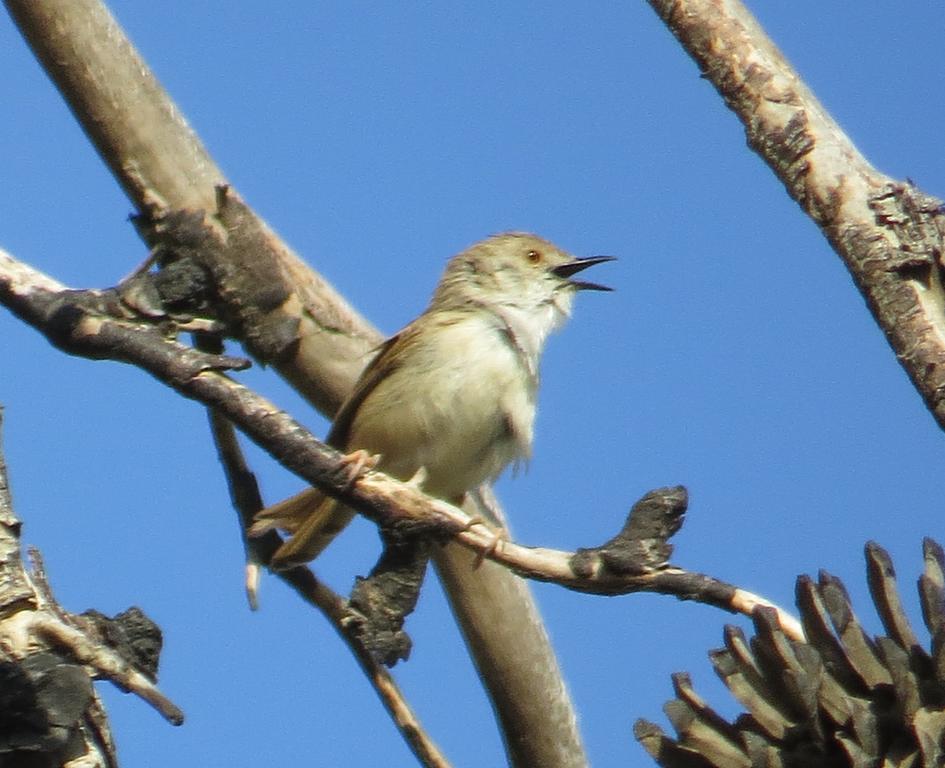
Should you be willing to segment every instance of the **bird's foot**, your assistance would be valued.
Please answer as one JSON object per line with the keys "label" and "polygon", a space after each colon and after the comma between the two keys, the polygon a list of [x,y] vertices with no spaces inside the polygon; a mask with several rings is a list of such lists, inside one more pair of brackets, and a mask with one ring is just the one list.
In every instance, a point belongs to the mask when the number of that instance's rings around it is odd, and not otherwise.
{"label": "bird's foot", "polygon": [[503,543],[510,540],[510,535],[508,530],[504,527],[495,528],[481,516],[473,516],[467,523],[464,530],[468,531],[473,527],[478,525],[487,528],[491,536],[491,540],[489,544],[477,553],[474,565],[474,569],[478,569],[482,564],[484,560],[492,556],[499,548]]}
{"label": "bird's foot", "polygon": [[346,487],[350,488],[362,473],[368,471],[373,470],[378,464],[381,458],[380,454],[371,454],[367,451],[363,449],[358,449],[341,457],[341,463],[342,470],[346,475]]}

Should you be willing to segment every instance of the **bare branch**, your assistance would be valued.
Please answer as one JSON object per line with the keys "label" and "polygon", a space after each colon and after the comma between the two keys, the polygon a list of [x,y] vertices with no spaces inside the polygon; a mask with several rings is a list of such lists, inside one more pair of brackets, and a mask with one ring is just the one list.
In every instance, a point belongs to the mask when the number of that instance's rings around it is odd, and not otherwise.
{"label": "bare branch", "polygon": [[897,356],[941,427],[945,427],[945,290],[942,285],[941,254],[945,252],[943,204],[907,183],[892,180],[870,165],[812,93],[749,12],[738,0],[650,0],[650,3],[744,125],[749,145],[761,156],[786,187],[787,192],[815,222],[843,260]]}
{"label": "bare branch", "polygon": [[[529,548],[498,539],[494,529],[446,502],[423,495],[413,484],[395,480],[379,472],[367,471],[352,483],[341,454],[318,441],[300,424],[265,399],[218,372],[227,358],[203,354],[172,340],[152,327],[110,317],[99,307],[84,305],[82,292],[51,293],[44,290],[25,290],[22,277],[26,269],[0,250],[0,300],[46,335],[64,351],[96,359],[111,358],[139,366],[184,396],[216,409],[289,470],[362,513],[396,536],[452,536],[457,543],[528,578],[552,582],[576,591],[610,595],[651,590],[750,614],[762,600],[716,579],[664,566],[669,550],[665,540],[677,530],[687,502],[682,488],[653,492],[637,502],[621,533],[602,547],[572,553],[540,548]],[[779,611],[780,623],[793,637],[803,637],[795,620]],[[8,272],[19,275],[18,292],[9,289],[14,282],[4,276]],[[102,294],[91,292],[93,302]]]}
{"label": "bare branch", "polygon": [[222,174],[124,34],[104,5],[86,0],[71,2],[25,2],[10,0],[5,5],[43,67],[60,90],[92,142],[125,191],[142,210],[169,205],[200,208],[212,205],[214,185],[226,182]]}
{"label": "bare branch", "polygon": [[375,660],[351,630],[352,614],[347,602],[316,578],[307,567],[296,567],[279,574],[303,599],[325,615],[352,652],[399,730],[416,756],[422,764],[436,768],[449,768],[449,763],[426,732],[389,672]]}
{"label": "bare branch", "polygon": [[49,615],[37,613],[27,627],[29,631],[58,648],[66,651],[77,661],[94,669],[97,676],[111,681],[120,687],[135,694],[150,704],[172,725],[181,725],[185,719],[182,711],[157,689],[153,682],[110,649],[94,642],[83,632]]}
{"label": "bare branch", "polygon": [[[99,0],[4,0],[13,19],[116,179],[141,214],[153,215],[168,209],[215,210],[218,188],[228,181],[108,10]],[[290,290],[281,309],[297,321],[298,348],[291,355],[261,357],[274,366],[317,407],[331,415],[346,395],[363,366],[363,356],[382,339],[376,331],[258,218],[266,250],[259,255],[272,261],[267,282],[282,281]]]}

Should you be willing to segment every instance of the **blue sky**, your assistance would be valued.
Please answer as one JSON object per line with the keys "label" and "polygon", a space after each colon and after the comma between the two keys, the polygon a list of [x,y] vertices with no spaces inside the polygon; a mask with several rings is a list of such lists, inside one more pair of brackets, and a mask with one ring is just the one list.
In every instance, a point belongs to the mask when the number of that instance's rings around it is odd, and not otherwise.
{"label": "blue sky", "polygon": [[[150,3],[121,0],[110,6],[239,191],[277,231],[385,332],[393,332],[423,309],[447,257],[489,233],[510,228],[536,231],[575,253],[619,256],[595,275],[618,291],[579,296],[572,323],[548,345],[531,470],[498,484],[516,536],[523,543],[572,549],[602,542],[617,530],[630,504],[651,487],[680,483],[690,488],[691,505],[673,560],[791,605],[795,575],[825,568],[844,578],[870,628],[877,629],[863,586],[862,546],[872,538],[894,555],[912,616],[924,534],[943,538],[939,477],[945,440],[900,368],[838,258],[745,142],[742,128],[646,4],[536,3]],[[187,724],[173,730],[142,702],[103,686],[124,766],[177,765],[411,765],[413,760],[330,627],[272,578],[263,582],[261,611],[249,613],[242,592],[242,551],[202,411],[128,366],[67,358],[2,312],[4,442],[25,541],[42,549],[58,597],[71,610],[143,607],[166,631],[161,686],[188,714]],[[941,44],[945,13],[939,3],[824,3],[753,3],[762,23],[867,157],[881,170],[945,197]],[[0,245],[74,287],[112,285],[146,253],[125,218],[132,210],[6,17],[0,21],[0,92],[6,118],[0,122]],[[591,761],[598,767],[648,763],[630,733],[636,716],[659,720],[673,670],[689,670],[699,690],[727,715],[739,711],[712,674],[705,651],[719,645],[728,614],[664,597],[595,598],[534,586],[578,709]],[[414,657],[395,671],[425,724],[456,765],[501,765],[502,753],[489,711],[438,588],[432,579],[410,624]],[[370,526],[359,523],[319,563],[318,572],[342,591],[370,567],[378,544]],[[326,424],[271,374],[257,368],[243,378],[323,434]],[[249,450],[269,501],[301,485],[255,449]]]}

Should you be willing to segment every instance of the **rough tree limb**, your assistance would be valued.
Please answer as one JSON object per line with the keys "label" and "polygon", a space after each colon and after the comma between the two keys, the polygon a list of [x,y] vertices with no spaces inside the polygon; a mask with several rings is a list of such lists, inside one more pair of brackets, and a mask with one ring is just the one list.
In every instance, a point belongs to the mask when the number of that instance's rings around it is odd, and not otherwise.
{"label": "rough tree limb", "polygon": [[[97,0],[5,0],[7,8],[32,49],[113,175],[141,214],[169,209],[215,210],[217,187],[228,181],[104,5]],[[340,405],[364,364],[363,358],[381,339],[377,331],[273,233],[269,232],[268,252],[260,255],[271,271],[268,281],[285,283],[291,296],[286,296],[285,314],[298,324],[299,349],[294,356],[282,354],[276,361],[264,349],[254,350],[264,361],[273,363],[317,408],[330,415]]]}
{"label": "rough tree limb", "polygon": [[[216,186],[226,180],[103,4],[97,0],[4,0],[12,17],[104,160],[141,213],[154,213],[168,208],[214,210]],[[587,764],[572,706],[551,645],[528,586],[505,569],[488,563],[474,571],[468,553],[450,546],[437,556],[437,567],[475,663],[492,702],[512,765],[576,768]],[[332,415],[351,388],[366,360],[365,354],[381,340],[377,332],[270,231],[268,257],[280,266],[271,276],[290,289],[276,313],[278,330],[296,324],[290,339],[278,334],[269,349],[277,351],[275,357],[262,357],[326,415]],[[541,700],[541,707],[521,705]],[[477,509],[474,513],[488,516],[488,510]]]}
{"label": "rough tree limb", "polygon": [[893,180],[871,166],[812,93],[749,12],[738,0],[649,0],[655,10],[745,126],[749,146],[761,156],[785,186],[788,193],[815,222],[846,265],[899,360],[941,427],[945,428],[945,291],[942,284],[945,220],[941,202],[921,192],[910,183]]}

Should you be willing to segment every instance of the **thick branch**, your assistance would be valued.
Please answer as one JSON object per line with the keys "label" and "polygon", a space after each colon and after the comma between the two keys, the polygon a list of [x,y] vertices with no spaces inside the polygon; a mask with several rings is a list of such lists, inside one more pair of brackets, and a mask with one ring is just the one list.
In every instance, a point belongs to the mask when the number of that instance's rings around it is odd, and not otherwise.
{"label": "thick branch", "polygon": [[[168,209],[215,210],[217,189],[227,181],[185,119],[100,0],[4,0],[26,40],[118,182],[141,214],[154,214]],[[293,289],[284,309],[300,322],[297,338],[301,341],[295,354],[274,359],[265,357],[317,407],[331,415],[346,395],[363,366],[363,356],[381,340],[379,334],[260,220],[259,223],[269,233],[268,252],[276,264],[269,273],[272,280],[282,279]]]}
{"label": "thick branch", "polygon": [[54,81],[89,138],[128,195],[141,209],[170,206],[204,208],[212,204],[214,186],[226,181],[220,171],[108,11],[101,3],[76,0],[61,2],[10,2],[5,3],[19,28],[50,78]]}
{"label": "thick branch", "polygon": [[941,203],[906,183],[891,180],[868,163],[803,82],[739,0],[649,0],[651,4],[745,126],[749,145],[768,163],[792,197],[815,222],[844,261],[897,356],[941,427],[945,427],[945,297],[940,274],[945,224]]}

